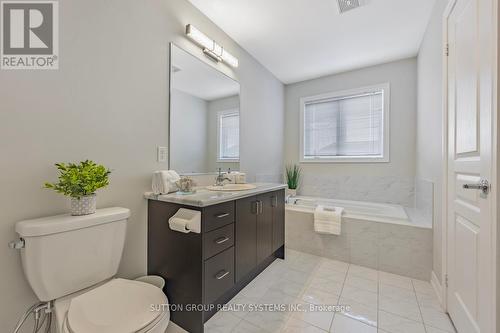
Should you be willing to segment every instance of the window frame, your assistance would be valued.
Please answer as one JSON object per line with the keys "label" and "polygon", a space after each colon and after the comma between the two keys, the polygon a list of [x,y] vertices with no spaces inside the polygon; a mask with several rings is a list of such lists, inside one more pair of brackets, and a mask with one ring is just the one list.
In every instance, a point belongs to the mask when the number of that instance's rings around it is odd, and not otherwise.
{"label": "window frame", "polygon": [[[237,159],[231,158],[221,158],[221,119],[223,116],[234,115],[238,115],[239,130],[240,129],[241,129],[240,123],[241,121],[239,109],[234,108],[236,109],[231,109],[217,112],[216,122],[216,126],[217,132],[216,130],[217,140],[217,163],[238,163],[240,160],[240,151],[238,151],[238,157]],[[240,137],[238,139],[240,142]]]}
{"label": "window frame", "polygon": [[[317,95],[300,98],[300,123],[299,127],[300,139],[300,152],[299,150],[300,163],[385,163],[390,162],[390,85],[388,82],[370,86],[326,93]],[[306,104],[323,100],[359,95],[376,92],[382,90],[383,92],[383,107],[384,105],[382,127],[383,137],[382,154],[375,156],[336,156],[322,157],[318,156],[305,158],[304,154],[305,138],[305,110]]]}

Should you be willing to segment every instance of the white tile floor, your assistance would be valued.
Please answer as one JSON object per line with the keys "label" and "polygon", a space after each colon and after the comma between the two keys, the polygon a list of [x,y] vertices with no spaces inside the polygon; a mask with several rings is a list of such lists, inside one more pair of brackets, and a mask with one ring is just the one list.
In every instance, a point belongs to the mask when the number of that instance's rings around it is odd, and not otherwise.
{"label": "white tile floor", "polygon": [[[210,333],[241,332],[277,332],[296,333],[300,332],[313,333],[329,332],[340,333],[436,333],[455,332],[450,320],[441,308],[430,283],[405,277],[307,254],[287,249],[286,260],[276,260],[229,303],[233,307],[233,311],[219,312],[205,324],[205,332]],[[249,311],[250,306],[258,304],[297,304],[305,313],[291,310],[270,312]],[[345,305],[351,308],[343,312],[333,312],[331,308],[323,312],[316,308],[310,310],[310,304],[320,305]],[[237,311],[236,304],[242,304]],[[167,332],[175,331],[168,328]]]}

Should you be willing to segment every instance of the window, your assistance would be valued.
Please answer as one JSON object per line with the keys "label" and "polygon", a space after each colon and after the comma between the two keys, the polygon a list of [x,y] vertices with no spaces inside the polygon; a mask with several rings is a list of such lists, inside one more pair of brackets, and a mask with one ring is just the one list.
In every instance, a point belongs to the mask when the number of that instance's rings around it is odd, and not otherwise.
{"label": "window", "polygon": [[218,124],[217,128],[218,144],[218,162],[239,162],[239,114],[238,110],[227,111],[219,112],[217,118]]}
{"label": "window", "polygon": [[301,99],[301,162],[389,162],[389,84],[384,84],[376,86],[304,98]]}

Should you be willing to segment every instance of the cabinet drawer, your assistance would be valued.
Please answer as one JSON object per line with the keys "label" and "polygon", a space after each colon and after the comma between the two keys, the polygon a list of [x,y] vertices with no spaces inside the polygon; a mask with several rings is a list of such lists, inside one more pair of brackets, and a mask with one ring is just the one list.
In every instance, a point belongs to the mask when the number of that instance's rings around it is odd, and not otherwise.
{"label": "cabinet drawer", "polygon": [[209,258],[222,251],[234,245],[234,223],[231,224],[204,234],[203,235],[203,253],[204,259]]}
{"label": "cabinet drawer", "polygon": [[204,262],[204,275],[205,305],[215,301],[234,285],[234,247],[232,247]]}
{"label": "cabinet drawer", "polygon": [[203,231],[208,232],[234,222],[234,202],[233,201],[229,202],[223,203],[204,208],[203,213]]}

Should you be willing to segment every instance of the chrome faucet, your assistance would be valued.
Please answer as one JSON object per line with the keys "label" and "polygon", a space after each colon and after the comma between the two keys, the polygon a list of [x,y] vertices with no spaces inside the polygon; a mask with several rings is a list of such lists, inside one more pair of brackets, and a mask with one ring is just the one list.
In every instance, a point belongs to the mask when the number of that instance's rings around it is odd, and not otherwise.
{"label": "chrome faucet", "polygon": [[285,199],[285,203],[287,204],[291,204],[293,205],[297,204],[297,200],[299,200],[291,195],[286,195]]}
{"label": "chrome faucet", "polygon": [[218,170],[218,175],[215,180],[215,186],[222,186],[224,185],[224,181],[230,181],[232,180],[224,176],[224,173],[223,175],[222,171],[220,167]]}

